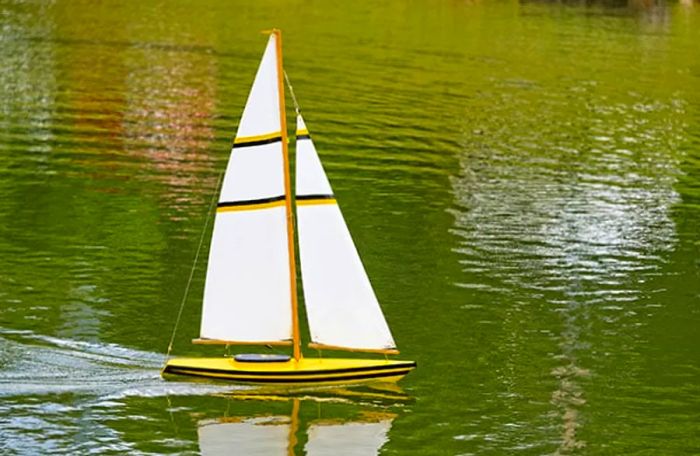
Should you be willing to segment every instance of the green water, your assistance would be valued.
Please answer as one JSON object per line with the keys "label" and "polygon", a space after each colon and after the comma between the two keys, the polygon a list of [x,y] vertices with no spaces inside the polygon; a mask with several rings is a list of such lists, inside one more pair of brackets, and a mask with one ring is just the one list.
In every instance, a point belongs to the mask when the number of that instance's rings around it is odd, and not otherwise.
{"label": "green water", "polygon": [[[347,454],[348,445],[389,454],[699,454],[700,442],[700,5],[696,2],[462,2],[425,0],[374,2],[87,2],[1,2],[0,14],[0,452],[4,454],[195,454],[212,448],[205,427],[273,418],[295,430],[281,435],[282,445],[302,455],[319,439],[311,427],[332,423],[347,435],[359,424],[382,423],[389,429],[374,440],[331,438],[322,454]],[[420,367],[400,383],[403,391],[337,390],[251,397],[248,389],[200,382],[163,382],[158,375],[210,202],[265,42],[260,30],[275,26],[284,30],[285,65],[350,228],[404,359],[415,359]],[[191,347],[189,340],[197,336],[205,265],[199,263],[175,343],[176,354],[221,354],[219,349]],[[227,454],[246,453],[232,425],[215,444]]]}

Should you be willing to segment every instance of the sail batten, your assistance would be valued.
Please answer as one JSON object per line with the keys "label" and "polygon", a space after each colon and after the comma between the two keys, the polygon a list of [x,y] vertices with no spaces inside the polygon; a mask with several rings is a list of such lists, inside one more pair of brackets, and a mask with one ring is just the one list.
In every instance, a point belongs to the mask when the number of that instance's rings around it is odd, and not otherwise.
{"label": "sail batten", "polygon": [[211,244],[204,295],[200,336],[201,343],[216,343],[221,341],[264,344],[288,341],[292,338],[291,291],[289,278],[290,268],[287,244],[287,217],[285,207],[287,196],[284,180],[285,166],[283,154],[278,85],[277,38],[273,33],[267,44],[244,110],[224,177],[218,203]]}
{"label": "sail batten", "polygon": [[395,353],[395,344],[392,336],[347,227],[313,143],[302,118],[298,116],[297,135],[306,138],[297,142],[297,170],[296,193],[299,245],[304,295],[312,343],[311,347],[387,353]]}

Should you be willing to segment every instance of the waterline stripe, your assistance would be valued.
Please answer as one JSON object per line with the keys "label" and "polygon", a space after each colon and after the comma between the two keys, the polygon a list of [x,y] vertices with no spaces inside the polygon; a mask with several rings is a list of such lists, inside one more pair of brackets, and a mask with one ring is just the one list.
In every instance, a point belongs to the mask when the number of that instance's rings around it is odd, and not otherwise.
{"label": "waterline stripe", "polygon": [[387,372],[371,373],[361,375],[341,376],[319,377],[300,377],[274,378],[243,376],[239,376],[224,374],[209,373],[187,369],[166,368],[164,373],[170,373],[180,375],[211,377],[233,380],[239,382],[262,383],[312,383],[335,382],[343,382],[353,380],[357,380],[378,378],[403,376],[409,373],[411,370],[399,370]]}
{"label": "waterline stripe", "polygon": [[211,373],[221,373],[235,375],[275,376],[326,376],[330,374],[340,374],[351,373],[356,374],[377,371],[414,369],[418,364],[413,361],[403,361],[385,365],[366,366],[321,370],[317,370],[275,371],[247,371],[232,369],[222,369],[181,365],[171,364],[167,366],[172,369],[185,369],[193,371],[199,371]]}
{"label": "waterline stripe", "polygon": [[325,374],[319,375],[310,375],[300,372],[287,376],[270,376],[272,377],[260,376],[254,372],[248,372],[242,375],[219,370],[213,370],[204,368],[182,367],[178,367],[167,365],[163,372],[173,374],[224,378],[241,382],[268,383],[306,383],[344,381],[386,377],[401,376],[408,374],[414,367],[396,367],[390,370],[383,371],[379,371],[371,369],[365,372],[352,375],[329,375]]}

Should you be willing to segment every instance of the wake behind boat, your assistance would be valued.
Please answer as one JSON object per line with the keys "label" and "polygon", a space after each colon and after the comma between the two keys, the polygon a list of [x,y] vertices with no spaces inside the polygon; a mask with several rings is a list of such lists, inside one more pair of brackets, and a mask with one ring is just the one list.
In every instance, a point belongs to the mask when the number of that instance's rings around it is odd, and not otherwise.
{"label": "wake behind boat", "polygon": [[224,358],[174,358],[167,361],[162,373],[213,378],[248,383],[314,384],[323,383],[352,383],[372,381],[397,381],[416,367],[415,362],[384,359],[331,358],[306,358],[302,356],[297,301],[294,223],[294,206],[298,225],[298,244],[306,309],[311,339],[309,347],[318,350],[342,350],[390,355],[399,353],[344,220],[308,130],[298,112],[296,138],[296,194],[293,203],[291,191],[280,30],[272,30],[242,116],[221,188],[212,237],[204,295],[200,336],[194,344],[292,346],[292,355],[240,355]]}

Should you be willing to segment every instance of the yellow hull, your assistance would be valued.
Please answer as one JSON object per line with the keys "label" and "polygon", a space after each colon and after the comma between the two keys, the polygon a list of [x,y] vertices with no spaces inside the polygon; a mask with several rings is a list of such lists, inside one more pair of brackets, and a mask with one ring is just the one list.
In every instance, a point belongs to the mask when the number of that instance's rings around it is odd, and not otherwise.
{"label": "yellow hull", "polygon": [[238,383],[265,384],[288,384],[292,385],[315,384],[348,384],[374,382],[394,382],[399,380],[416,367],[416,363],[412,361],[379,360],[371,359],[315,358],[303,358],[298,361],[292,359],[287,361],[258,363],[237,361],[232,358],[175,358],[169,360],[162,371],[163,375],[183,375],[231,381]]}

